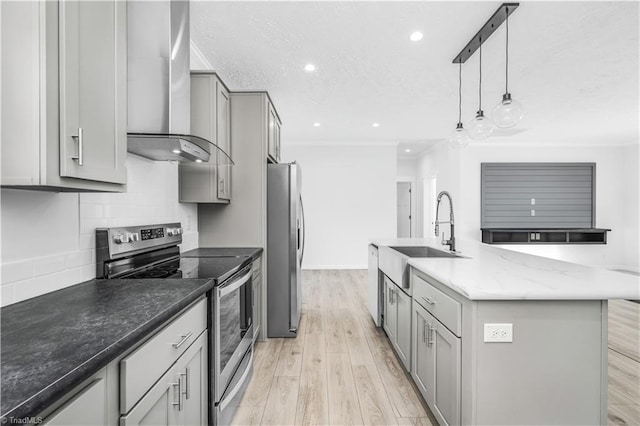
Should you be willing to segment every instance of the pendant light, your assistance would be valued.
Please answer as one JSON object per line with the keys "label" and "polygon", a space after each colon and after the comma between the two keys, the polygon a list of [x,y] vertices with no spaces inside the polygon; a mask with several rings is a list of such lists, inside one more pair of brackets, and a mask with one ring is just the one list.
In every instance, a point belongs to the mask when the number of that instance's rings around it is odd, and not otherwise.
{"label": "pendant light", "polygon": [[462,148],[468,146],[470,142],[470,138],[469,134],[465,128],[464,130],[461,120],[461,89],[462,79],[461,75],[462,69],[462,62],[459,62],[459,119],[456,128],[452,132],[449,138],[449,143],[454,147],[458,148]]}
{"label": "pendant light", "polygon": [[480,44],[479,49],[479,108],[474,119],[471,122],[469,126],[469,134],[472,139],[485,139],[490,136],[494,128],[494,126],[490,119],[484,116],[481,103],[482,73],[482,38],[479,39]]}
{"label": "pendant light", "polygon": [[523,109],[520,103],[512,99],[511,95],[508,91],[508,64],[509,30],[508,22],[509,16],[509,9],[506,7],[506,30],[505,63],[505,93],[503,96],[502,101],[495,106],[492,111],[492,119],[496,126],[500,128],[510,128],[516,126],[522,118],[524,114]]}

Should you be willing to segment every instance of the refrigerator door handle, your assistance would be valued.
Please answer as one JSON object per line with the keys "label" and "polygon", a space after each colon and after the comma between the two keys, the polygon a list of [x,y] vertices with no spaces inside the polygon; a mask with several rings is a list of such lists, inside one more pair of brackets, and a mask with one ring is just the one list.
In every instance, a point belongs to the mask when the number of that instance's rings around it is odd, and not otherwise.
{"label": "refrigerator door handle", "polygon": [[306,239],[306,226],[304,208],[303,203],[302,196],[300,193],[299,197],[302,216],[302,245],[301,252],[300,265],[302,266],[304,255]]}

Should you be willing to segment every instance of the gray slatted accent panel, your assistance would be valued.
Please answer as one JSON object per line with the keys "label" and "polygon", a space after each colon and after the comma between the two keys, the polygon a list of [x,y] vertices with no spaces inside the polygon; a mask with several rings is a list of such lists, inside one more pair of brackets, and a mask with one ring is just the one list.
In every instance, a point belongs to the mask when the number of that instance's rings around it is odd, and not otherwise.
{"label": "gray slatted accent panel", "polygon": [[[529,229],[534,228],[591,228],[595,226],[595,163],[481,163],[481,228],[492,228]],[[535,215],[530,214],[535,209]]]}

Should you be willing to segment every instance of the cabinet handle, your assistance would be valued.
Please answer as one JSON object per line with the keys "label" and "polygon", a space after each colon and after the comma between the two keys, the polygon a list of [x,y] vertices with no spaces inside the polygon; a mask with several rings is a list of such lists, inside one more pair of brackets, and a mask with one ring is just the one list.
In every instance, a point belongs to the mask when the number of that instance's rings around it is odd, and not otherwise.
{"label": "cabinet handle", "polygon": [[430,298],[426,297],[428,298],[422,297],[423,300],[427,303],[431,305],[434,305],[436,302]]}
{"label": "cabinet handle", "polygon": [[[177,383],[171,383],[171,386],[175,388],[177,386],[178,390],[177,395],[178,393],[178,400],[176,403],[175,399],[172,403],[173,406],[177,406],[178,407],[178,411],[182,411],[183,407],[182,398],[182,382],[180,378],[180,376]],[[175,396],[175,392],[174,390],[174,394]]]}
{"label": "cabinet handle", "polygon": [[79,127],[81,128],[78,128],[78,135],[76,136],[72,136],[72,138],[77,139],[78,143],[78,155],[70,158],[74,159],[72,160],[77,160],[79,166],[83,166],[83,128]]}
{"label": "cabinet handle", "polygon": [[189,390],[190,386],[190,369],[191,368],[187,367],[185,369],[185,373],[180,373],[180,377],[184,377],[185,388],[186,389],[182,390],[181,394],[185,395],[185,399],[189,399],[190,398],[190,394]]}
{"label": "cabinet handle", "polygon": [[225,181],[223,177],[220,181],[221,188],[221,192],[224,193],[224,187]]}
{"label": "cabinet handle", "polygon": [[187,332],[189,333],[180,336],[182,339],[177,343],[173,343],[172,346],[176,349],[177,349],[181,346],[192,336],[193,332]]}
{"label": "cabinet handle", "polygon": [[435,328],[430,325],[428,327],[428,346],[430,346],[434,344],[433,335],[434,329]]}

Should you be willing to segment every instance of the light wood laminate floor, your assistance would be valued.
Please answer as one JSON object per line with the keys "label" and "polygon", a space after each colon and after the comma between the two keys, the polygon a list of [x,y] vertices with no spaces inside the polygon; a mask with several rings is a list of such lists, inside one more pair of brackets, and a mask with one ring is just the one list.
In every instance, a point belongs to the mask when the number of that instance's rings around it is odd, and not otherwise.
{"label": "light wood laminate floor", "polygon": [[[255,344],[254,374],[232,422],[236,425],[290,425],[294,424],[339,425],[353,424],[398,425],[433,425],[435,421],[397,359],[384,332],[374,326],[366,305],[366,270],[305,270],[303,274],[303,296],[302,317],[298,337],[294,339],[273,339]],[[638,352],[640,305],[625,301],[611,301],[609,308],[609,425],[640,425],[640,366]]]}

